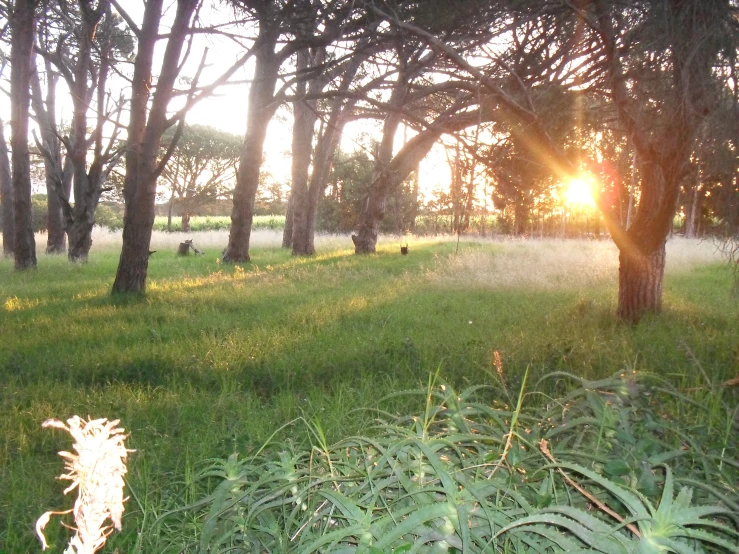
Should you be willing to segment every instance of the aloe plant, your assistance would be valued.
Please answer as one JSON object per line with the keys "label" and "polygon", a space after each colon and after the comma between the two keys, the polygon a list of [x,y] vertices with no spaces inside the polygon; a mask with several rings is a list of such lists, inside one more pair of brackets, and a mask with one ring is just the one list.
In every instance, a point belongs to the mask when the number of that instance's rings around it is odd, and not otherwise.
{"label": "aloe plant", "polygon": [[250,457],[210,461],[200,477],[210,492],[199,501],[163,517],[174,530],[177,514],[194,514],[199,536],[183,549],[187,552],[391,553],[412,552],[529,552],[678,553],[739,551],[738,515],[736,444],[725,443],[720,458],[689,450],[675,421],[663,418],[654,403],[649,376],[620,374],[611,379],[586,383],[558,399],[549,399],[546,407],[526,406],[527,394],[523,386],[514,407],[489,402],[490,389],[477,387],[457,393],[450,385],[431,382],[424,393],[428,400],[425,412],[416,416],[387,417],[362,436],[349,437],[333,445],[327,443],[317,420],[309,423],[314,444],[272,441]]}

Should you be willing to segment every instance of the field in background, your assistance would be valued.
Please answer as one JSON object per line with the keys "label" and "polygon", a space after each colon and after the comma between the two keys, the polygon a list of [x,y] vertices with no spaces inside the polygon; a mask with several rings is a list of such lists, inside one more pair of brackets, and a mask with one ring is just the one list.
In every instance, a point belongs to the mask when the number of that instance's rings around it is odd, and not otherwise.
{"label": "field in background", "polygon": [[[69,499],[62,500],[57,451],[69,448],[65,436],[39,428],[44,419],[83,416],[119,418],[131,436],[130,498],[122,534],[113,535],[110,549],[141,550],[141,536],[168,507],[197,499],[194,477],[205,459],[254,450],[284,423],[298,416],[319,423],[329,442],[369,426],[379,408],[395,413],[423,410],[423,398],[380,401],[393,392],[423,386],[432,371],[458,387],[476,384],[500,384],[494,353],[500,353],[507,389],[517,391],[527,367],[531,384],[552,371],[566,371],[593,380],[625,369],[657,373],[682,390],[717,393],[736,406],[736,393],[719,383],[737,376],[739,305],[730,296],[731,276],[711,244],[680,239],[669,242],[664,314],[632,327],[615,321],[617,253],[609,241],[484,241],[441,238],[410,240],[410,256],[399,255],[397,238],[384,239],[376,256],[354,257],[349,236],[322,236],[317,239],[318,254],[310,259],[294,258],[280,248],[280,231],[258,231],[252,237],[252,264],[223,265],[219,259],[228,231],[188,234],[206,254],[181,258],[174,254],[181,236],[155,232],[149,277],[150,289],[145,299],[110,298],[109,292],[118,258],[120,234],[96,232],[89,264],[70,266],[64,258],[41,255],[35,272],[14,273],[11,260],[0,260],[0,315],[2,319],[0,423],[0,552],[36,551],[32,522],[47,509],[69,507]],[[58,551],[67,533],[54,522],[47,536]],[[543,402],[542,396],[532,395],[525,402]],[[292,428],[294,441],[306,439]],[[554,380],[551,393],[564,384]]]}

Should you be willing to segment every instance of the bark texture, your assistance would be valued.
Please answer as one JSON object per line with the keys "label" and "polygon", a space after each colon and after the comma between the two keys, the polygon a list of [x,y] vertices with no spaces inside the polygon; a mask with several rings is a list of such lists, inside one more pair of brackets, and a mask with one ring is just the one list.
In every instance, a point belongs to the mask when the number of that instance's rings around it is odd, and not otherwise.
{"label": "bark texture", "polygon": [[665,263],[665,246],[664,242],[650,253],[621,250],[619,257],[619,282],[618,317],[626,321],[636,323],[646,313],[660,313],[662,309],[662,293]]}
{"label": "bark texture", "polygon": [[37,264],[32,216],[31,197],[30,156],[28,144],[28,125],[30,101],[30,88],[32,69],[32,55],[34,31],[34,12],[37,3],[33,0],[17,0],[10,19],[11,33],[11,81],[10,85],[11,113],[11,131],[13,202],[15,230],[15,245],[14,254],[16,270],[35,268]]}
{"label": "bark texture", "polygon": [[9,151],[4,132],[4,122],[0,119],[0,204],[2,204],[2,212],[3,228],[2,232],[3,240],[3,252],[4,256],[9,257],[13,256],[15,240],[15,227],[13,209],[13,194],[10,165]]}

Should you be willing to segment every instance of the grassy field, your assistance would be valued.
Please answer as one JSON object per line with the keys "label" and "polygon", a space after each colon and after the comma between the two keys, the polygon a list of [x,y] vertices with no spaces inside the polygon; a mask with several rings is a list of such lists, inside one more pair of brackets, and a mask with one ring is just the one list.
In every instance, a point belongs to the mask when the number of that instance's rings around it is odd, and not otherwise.
{"label": "grassy field", "polygon": [[[286,422],[300,416],[319,425],[329,443],[368,427],[378,408],[395,414],[423,410],[425,398],[383,398],[397,391],[423,387],[434,372],[456,388],[485,383],[517,394],[527,368],[529,384],[556,370],[598,380],[623,370],[655,373],[703,404],[715,403],[715,419],[700,431],[725,435],[731,430],[731,407],[737,407],[737,391],[719,384],[739,374],[739,305],[729,295],[731,276],[710,244],[676,240],[669,244],[663,314],[630,327],[615,320],[617,253],[609,241],[463,241],[457,248],[453,239],[411,240],[409,256],[400,256],[395,240],[382,243],[376,256],[355,257],[347,237],[321,237],[317,243],[319,254],[309,259],[294,258],[279,247],[280,232],[261,231],[253,236],[251,264],[230,266],[219,263],[226,233],[191,233],[196,245],[207,253],[203,256],[176,257],[177,235],[155,234],[149,272],[149,291],[144,299],[112,298],[109,293],[118,258],[119,235],[98,233],[87,265],[69,265],[65,258],[40,255],[38,270],[16,274],[10,260],[0,260],[0,379],[0,551],[7,554],[39,551],[32,529],[36,518],[48,509],[70,507],[71,499],[61,497],[59,450],[70,448],[67,436],[40,428],[47,417],[66,419],[72,415],[119,418],[130,435],[129,499],[122,533],[113,535],[108,551],[147,552],[151,523],[169,507],[197,500],[199,491],[193,480],[204,460],[256,449]],[[53,522],[47,535],[56,551],[61,551],[68,532]],[[309,433],[300,425],[280,432],[299,442]],[[549,380],[546,394],[565,391],[565,380]],[[502,360],[503,380],[494,362],[496,351]],[[531,394],[524,401],[541,404],[542,395]]]}

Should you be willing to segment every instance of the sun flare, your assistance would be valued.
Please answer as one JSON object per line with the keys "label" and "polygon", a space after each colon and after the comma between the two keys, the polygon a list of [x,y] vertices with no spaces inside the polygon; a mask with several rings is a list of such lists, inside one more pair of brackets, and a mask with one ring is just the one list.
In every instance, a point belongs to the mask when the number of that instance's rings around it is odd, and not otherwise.
{"label": "sun flare", "polygon": [[593,191],[596,185],[596,181],[594,177],[589,175],[579,175],[568,180],[565,185],[564,199],[567,204],[571,206],[579,206],[592,208],[596,207],[593,195]]}

